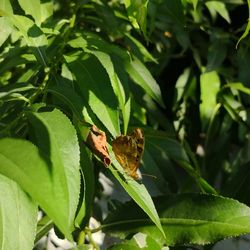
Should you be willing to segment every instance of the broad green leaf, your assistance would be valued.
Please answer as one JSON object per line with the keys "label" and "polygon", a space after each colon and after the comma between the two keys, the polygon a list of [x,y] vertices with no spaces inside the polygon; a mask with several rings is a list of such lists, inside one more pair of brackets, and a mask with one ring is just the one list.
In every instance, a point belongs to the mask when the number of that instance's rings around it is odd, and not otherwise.
{"label": "broad green leaf", "polygon": [[[25,249],[30,250],[33,248],[35,236],[37,219],[37,206],[25,192],[21,188],[18,184],[5,176],[0,174],[0,249]],[[0,164],[2,169],[8,160],[4,156],[1,149],[0,154]],[[0,149],[1,147],[4,141],[0,141]]]}
{"label": "broad green leaf", "polygon": [[118,114],[116,97],[111,86],[108,76],[105,70],[100,63],[94,56],[88,55],[84,57],[81,55],[77,57],[69,56],[65,56],[65,58],[71,71],[74,75],[77,83],[81,91],[81,94],[90,107],[94,113],[114,137],[119,134],[119,114]]}
{"label": "broad green leaf", "polygon": [[247,0],[248,5],[248,9],[249,15],[248,22],[245,30],[241,37],[239,39],[236,45],[236,49],[243,38],[244,39],[248,34],[250,29],[250,0]]}
{"label": "broad green leaf", "polygon": [[122,186],[125,190],[130,196],[137,204],[149,217],[159,230],[160,231],[163,238],[166,237],[164,233],[157,213],[153,202],[147,190],[144,185],[139,183],[130,177],[126,175],[123,169],[118,162],[117,162],[113,153],[110,153],[111,158],[112,162],[116,169],[114,169],[111,165],[109,168],[112,172],[112,173]]}
{"label": "broad green leaf", "polygon": [[213,71],[208,73],[203,73],[200,77],[201,100],[200,109],[200,113],[202,124],[203,131],[205,130],[208,124],[209,119],[210,119],[217,104],[216,97],[218,92],[220,88],[220,80],[218,75],[217,72]]}
{"label": "broad green leaf", "polygon": [[225,3],[224,3],[220,1],[208,1],[205,3],[208,9],[209,10],[212,17],[215,18],[217,13],[229,23],[231,22],[229,14],[227,9]]}
{"label": "broad green leaf", "polygon": [[1,160],[2,162],[0,172],[5,175],[14,180],[35,200],[54,222],[67,238],[71,240],[71,232],[74,227],[74,218],[77,206],[80,186],[79,165],[79,151],[78,142],[75,131],[69,120],[61,112],[54,110],[53,112],[41,113],[29,113],[28,116],[32,124],[40,151],[39,152],[38,148],[28,141],[17,139],[3,139],[0,144]]}
{"label": "broad green leaf", "polygon": [[174,195],[158,197],[154,199],[155,204],[163,226],[166,236],[166,240],[163,239],[159,231],[155,230],[155,225],[149,221],[146,215],[132,202],[126,203],[108,215],[102,226],[102,231],[121,237],[125,237],[131,233],[140,232],[149,235],[160,243],[165,243],[169,246],[179,245],[194,244],[202,245],[215,242],[223,238],[237,236],[250,232],[250,208],[242,204],[235,200],[214,195],[196,194],[181,194],[179,195]]}
{"label": "broad green leaf", "polygon": [[127,102],[128,104],[129,100],[126,100],[125,92],[122,84],[119,78],[114,69],[114,68],[113,64],[109,55],[100,51],[91,51],[91,52],[100,62],[107,72],[109,76],[110,81],[115,94],[116,94],[119,104],[119,108],[121,109],[124,125],[124,130],[126,133],[128,126],[130,114],[130,104],[128,107]]}
{"label": "broad green leaf", "polygon": [[19,3],[21,7],[24,11],[26,15],[31,15],[34,19],[36,24],[39,26],[41,25],[41,5],[40,0],[31,0],[33,1],[25,0],[18,0]]}
{"label": "broad green leaf", "polygon": [[33,52],[37,59],[42,65],[46,66],[47,64],[47,59],[45,51],[45,47],[47,46],[48,42],[46,37],[41,30],[35,24],[32,20],[24,16],[18,15],[8,15],[7,18],[9,19],[13,26],[15,26],[20,32],[24,38],[28,46],[32,48]]}
{"label": "broad green leaf", "polygon": [[126,61],[125,64],[125,68],[128,73],[133,81],[143,88],[147,94],[153,98],[157,103],[163,107],[164,107],[164,104],[162,99],[161,92],[159,86],[149,71],[142,62],[141,62],[136,58],[135,58],[131,61]]}
{"label": "broad green leaf", "polygon": [[[45,155],[50,160],[55,173],[52,172],[52,187],[54,191],[51,195],[56,195],[55,205],[60,206],[62,209],[63,214],[58,218],[60,223],[64,224],[67,230],[73,230],[74,226],[74,219],[79,197],[80,187],[80,174],[79,170],[80,162],[80,154],[77,136],[74,128],[71,123],[65,115],[56,109],[54,111],[41,113],[29,113],[29,119],[35,131],[37,142],[39,146]],[[54,208],[53,213],[57,212],[57,208]],[[49,216],[53,219],[55,218]]]}
{"label": "broad green leaf", "polygon": [[141,30],[146,38],[147,36],[147,30],[146,32],[147,24],[147,10],[148,0],[140,0],[136,1],[130,0],[124,0],[124,4],[125,4],[127,10],[128,16],[133,26],[137,29],[141,29]]}
{"label": "broad green leaf", "polygon": [[116,72],[115,71],[113,63],[110,56],[106,53],[92,49],[87,49],[87,41],[81,37],[78,38],[73,40],[69,42],[70,45],[75,48],[81,48],[86,52],[94,55],[99,61],[103,67],[106,71],[108,75],[114,92],[117,97],[119,104],[119,106],[120,110],[121,108],[124,125],[124,130],[126,133],[127,129],[129,120],[130,112],[131,111],[126,108],[127,107],[126,102],[127,104],[128,100],[126,100],[125,92],[122,84]]}

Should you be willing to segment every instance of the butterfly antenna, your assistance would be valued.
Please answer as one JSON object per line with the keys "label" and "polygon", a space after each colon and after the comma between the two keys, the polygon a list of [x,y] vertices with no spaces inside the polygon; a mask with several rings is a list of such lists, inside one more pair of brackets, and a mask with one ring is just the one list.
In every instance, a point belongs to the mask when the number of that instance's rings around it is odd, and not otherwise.
{"label": "butterfly antenna", "polygon": [[146,176],[151,177],[155,179],[157,179],[157,177],[153,175],[141,173],[142,176]]}

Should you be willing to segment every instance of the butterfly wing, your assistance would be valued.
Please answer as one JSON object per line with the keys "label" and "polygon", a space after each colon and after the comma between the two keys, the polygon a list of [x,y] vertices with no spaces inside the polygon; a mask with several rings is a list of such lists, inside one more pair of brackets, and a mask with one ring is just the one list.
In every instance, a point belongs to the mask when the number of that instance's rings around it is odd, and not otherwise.
{"label": "butterfly wing", "polygon": [[131,134],[126,136],[122,135],[116,138],[112,143],[112,147],[115,154],[117,160],[124,169],[126,173],[136,180],[140,179],[139,178],[137,171],[138,168],[141,160],[144,148],[144,137],[141,129],[137,128]]}

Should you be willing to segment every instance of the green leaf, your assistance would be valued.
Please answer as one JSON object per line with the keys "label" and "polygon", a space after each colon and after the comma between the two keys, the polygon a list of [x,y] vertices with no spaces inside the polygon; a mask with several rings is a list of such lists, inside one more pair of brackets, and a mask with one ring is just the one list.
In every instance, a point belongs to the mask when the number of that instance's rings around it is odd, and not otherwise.
{"label": "green leaf", "polygon": [[0,34],[1,32],[0,41],[0,46],[2,46],[2,45],[8,38],[12,31],[12,27],[6,19],[6,17],[0,17]]}
{"label": "green leaf", "polygon": [[83,192],[83,198],[81,201],[80,207],[77,214],[75,221],[76,226],[80,226],[80,228],[85,227],[91,215],[93,203],[94,203],[95,182],[94,172],[94,168],[90,153],[86,146],[82,146],[81,149],[81,166],[83,181],[84,186],[82,190]]}
{"label": "green leaf", "polygon": [[233,90],[238,90],[248,95],[250,95],[250,88],[245,87],[242,83],[238,82],[233,82],[235,83],[229,83],[223,86],[223,88],[231,88]]}
{"label": "green leaf", "polygon": [[116,97],[111,86],[108,76],[105,70],[97,59],[93,56],[87,55],[84,57],[81,55],[74,58],[73,56],[67,57],[66,55],[65,57],[71,71],[74,75],[77,83],[81,91],[81,94],[90,107],[94,113],[114,137],[119,134],[119,114],[118,114]]}
{"label": "green leaf", "polygon": [[217,68],[221,66],[227,55],[228,43],[229,39],[230,41],[228,34],[220,32],[216,32],[216,31],[211,34],[210,43],[210,45],[208,51],[208,56],[207,60],[208,60],[206,68],[206,72],[212,71],[217,69]]}
{"label": "green leaf", "polygon": [[148,95],[152,98],[160,105],[164,108],[164,104],[162,99],[161,92],[159,86],[149,71],[142,62],[141,62],[136,58],[135,58],[131,61],[126,61],[125,64],[125,68],[128,73],[134,82],[136,83],[143,88]]}
{"label": "green leaf", "polygon": [[10,0],[1,0],[0,3],[0,12],[3,11],[6,13],[11,14],[13,13],[13,11]]}
{"label": "green leaf", "polygon": [[213,71],[208,73],[203,73],[200,77],[201,98],[200,110],[200,114],[201,118],[203,131],[205,130],[208,124],[209,120],[212,116],[213,112],[216,107],[217,103],[216,98],[218,92],[220,88],[220,80],[218,75],[217,72]]}
{"label": "green leaf", "polygon": [[33,52],[37,59],[42,65],[46,66],[47,64],[47,55],[46,57],[45,47],[47,46],[48,42],[46,37],[39,27],[38,28],[34,22],[30,19],[24,16],[18,15],[7,15],[6,17],[8,18],[12,25],[16,27],[20,32],[24,38],[28,46],[32,48]]}
{"label": "green leaf", "polygon": [[[4,176],[0,174],[0,240],[0,249],[32,249],[33,247],[35,237],[37,218],[37,206],[30,198],[20,187],[17,183]],[[2,151],[0,150],[0,163],[2,168],[8,160],[2,155]],[[0,147],[1,149],[2,142],[0,140]]]}
{"label": "green leaf", "polygon": [[39,26],[41,25],[41,7],[40,0],[31,0],[33,1],[25,0],[18,0],[19,3],[21,7],[24,11],[26,15],[31,15],[34,19],[36,24]]}
{"label": "green leaf", "polygon": [[193,5],[194,11],[196,11],[197,3],[198,5],[198,0],[191,0],[191,1]]}
{"label": "green leaf", "polygon": [[126,240],[121,243],[117,243],[107,249],[110,250],[118,250],[122,249],[131,250],[136,250],[140,249],[145,250],[152,250],[152,249],[156,250],[160,250],[162,249],[160,245],[151,237],[147,235],[141,233],[137,233],[136,236],[135,234],[131,240]]}
{"label": "green leaf", "polygon": [[54,85],[50,84],[46,90],[50,93],[55,96],[68,106],[80,122],[81,121],[83,120],[83,116],[84,102],[81,96],[80,96],[71,88],[63,85],[60,78],[57,76],[55,76],[56,82],[57,80],[58,85]]}
{"label": "green leaf", "polygon": [[61,112],[54,110],[53,112],[41,113],[29,113],[28,116],[33,126],[40,151],[32,144],[28,141],[17,139],[2,139],[0,142],[0,155],[1,167],[0,172],[5,175],[14,180],[35,200],[55,223],[68,239],[71,239],[71,232],[74,227],[74,218],[79,197],[80,182],[79,171],[79,148],[75,130],[68,119]]}
{"label": "green leaf", "polygon": [[157,227],[161,233],[162,237],[166,237],[164,233],[157,213],[153,202],[147,190],[144,185],[139,183],[130,177],[126,175],[126,174],[123,169],[118,162],[117,162],[113,153],[110,153],[111,158],[112,162],[116,169],[114,169],[111,165],[109,168],[112,172],[112,173],[122,186],[125,190],[130,196],[138,205],[149,217]]}
{"label": "green leaf", "polygon": [[143,61],[148,62],[152,62],[157,63],[157,61],[150,53],[144,45],[138,40],[134,37],[129,34],[130,33],[125,33],[125,36],[129,39],[127,39],[130,46],[132,50],[134,46],[138,51],[143,59]]}
{"label": "green leaf", "polygon": [[93,55],[97,58],[103,67],[106,71],[108,75],[114,92],[117,97],[119,104],[119,108],[121,109],[123,118],[124,126],[124,130],[126,133],[128,126],[130,114],[130,106],[126,105],[128,101],[129,100],[126,100],[125,92],[122,84],[116,72],[115,71],[113,63],[110,56],[108,54],[101,51],[97,51],[96,49],[87,49],[87,41],[81,37],[75,39],[70,41],[68,44],[74,48],[82,48],[84,51]]}
{"label": "green leaf", "polygon": [[35,243],[40,240],[43,236],[47,235],[49,231],[53,228],[54,225],[52,220],[46,215],[39,220],[37,225],[36,236]]}
{"label": "green leaf", "polygon": [[[47,2],[42,2],[40,7],[41,9],[41,22],[43,22],[47,19],[53,15],[53,11],[54,5],[53,1],[49,1]],[[55,28],[56,30],[56,27]]]}
{"label": "green leaf", "polygon": [[108,215],[104,222],[102,229],[105,232],[124,237],[132,233],[138,232],[142,232],[157,240],[156,242],[165,243],[169,246],[179,245],[194,244],[202,245],[215,242],[223,238],[235,236],[250,232],[250,208],[242,204],[235,200],[214,195],[196,194],[182,194],[178,195],[174,195],[158,197],[154,199],[155,204],[161,220],[165,233],[167,237],[165,242],[158,230],[155,230],[155,225],[147,219],[147,216],[132,202],[126,203]]}
{"label": "green leaf", "polygon": [[244,39],[248,34],[250,29],[250,0],[247,0],[248,5],[248,9],[249,15],[248,22],[245,30],[241,37],[239,39],[236,45],[236,49],[243,38]]}
{"label": "green leaf", "polygon": [[208,1],[205,3],[212,17],[215,19],[217,13],[229,23],[231,23],[230,17],[227,9],[225,3],[224,3],[220,1]]}
{"label": "green leaf", "polygon": [[[74,128],[71,123],[65,115],[56,109],[54,111],[41,113],[29,113],[28,116],[31,123],[35,131],[37,142],[48,162],[51,166],[49,165],[52,170],[50,178],[52,180],[43,180],[49,182],[53,191],[50,195],[52,199],[54,195],[54,205],[51,212],[53,217],[48,213],[49,216],[57,223],[58,220],[58,227],[69,237],[68,232],[74,229],[74,219],[79,197],[80,187],[80,174],[79,170],[80,162],[80,154],[77,136]],[[56,207],[60,206],[61,211]],[[50,205],[49,203],[44,205]]]}
{"label": "green leaf", "polygon": [[136,1],[130,0],[124,0],[124,4],[125,4],[127,10],[128,16],[134,28],[138,29],[140,28],[143,33],[146,38],[147,36],[147,30],[146,32],[147,24],[147,10],[148,0],[140,0]]}

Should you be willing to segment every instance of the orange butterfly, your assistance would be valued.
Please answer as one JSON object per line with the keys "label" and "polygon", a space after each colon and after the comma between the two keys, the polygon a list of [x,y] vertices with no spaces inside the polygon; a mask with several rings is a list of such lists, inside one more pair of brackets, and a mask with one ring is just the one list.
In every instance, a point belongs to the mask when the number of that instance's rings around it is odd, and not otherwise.
{"label": "orange butterfly", "polygon": [[114,141],[113,139],[112,145],[113,151],[117,160],[124,169],[126,173],[134,179],[139,180],[140,178],[137,172],[138,169],[140,164],[140,161],[142,157],[144,149],[144,146],[145,142],[143,133],[141,129],[140,128],[136,128],[131,134],[118,136]]}

